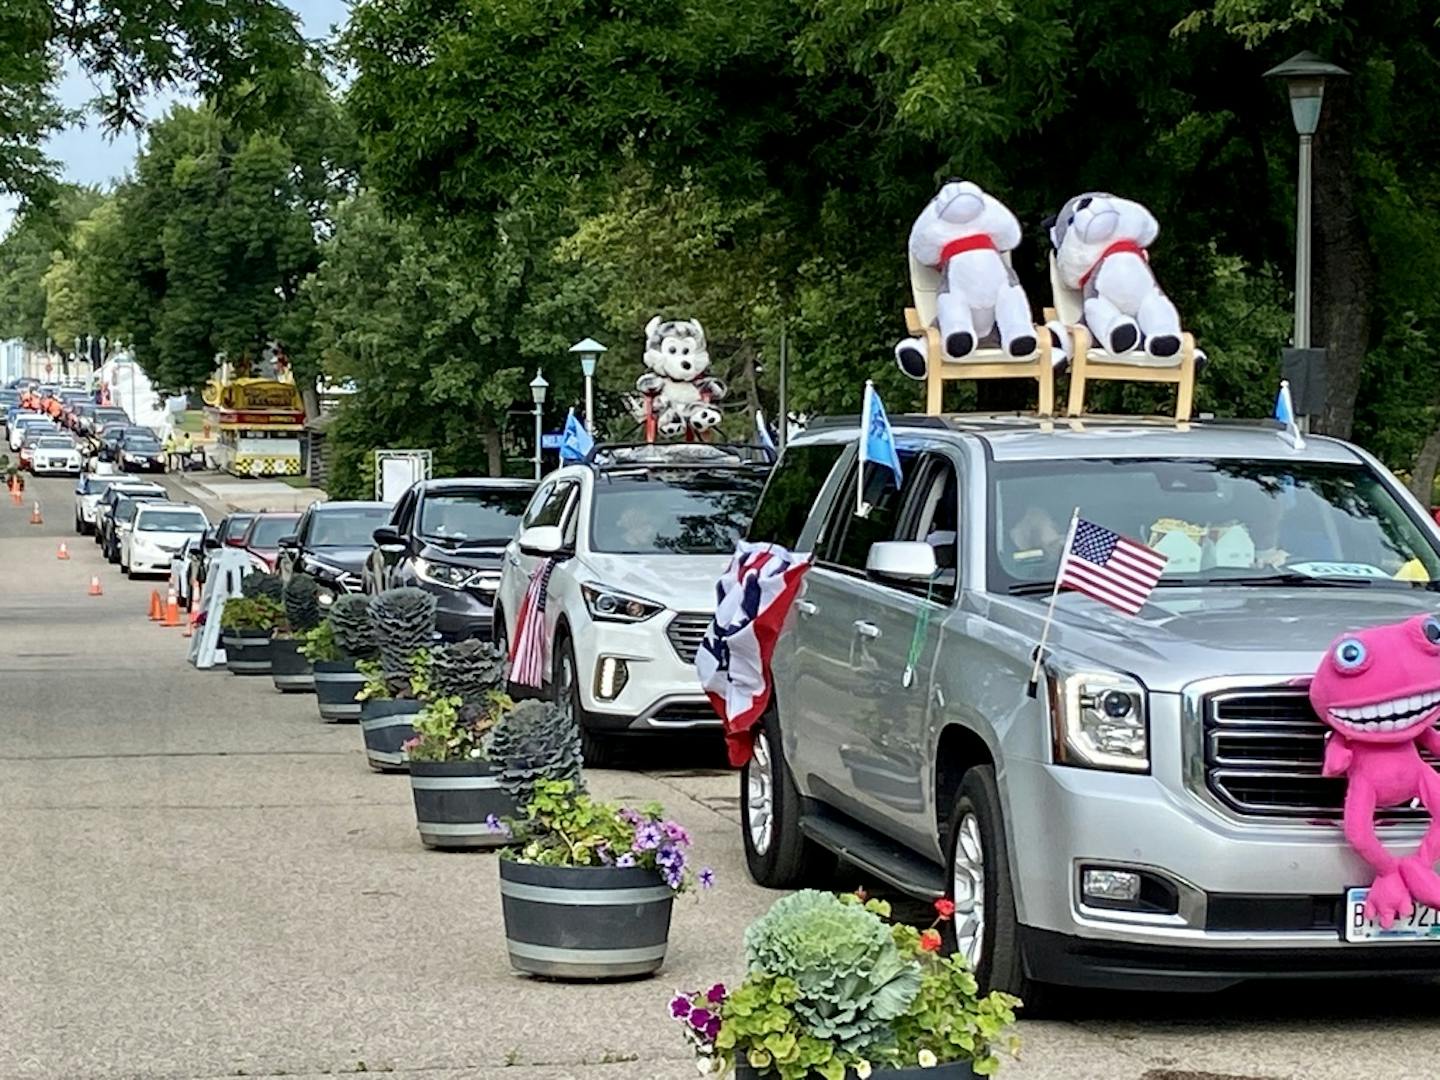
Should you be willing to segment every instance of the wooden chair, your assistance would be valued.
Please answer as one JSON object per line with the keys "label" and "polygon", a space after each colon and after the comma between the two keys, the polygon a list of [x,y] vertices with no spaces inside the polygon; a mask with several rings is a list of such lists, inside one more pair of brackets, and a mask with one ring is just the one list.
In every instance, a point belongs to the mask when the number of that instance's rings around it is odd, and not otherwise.
{"label": "wooden chair", "polygon": [[1060,277],[1053,252],[1049,261],[1052,290],[1056,306],[1045,311],[1047,321],[1060,321],[1070,333],[1072,341],[1068,416],[1083,415],[1086,384],[1089,379],[1175,384],[1177,388],[1175,416],[1177,420],[1189,420],[1192,411],[1195,375],[1194,337],[1186,331],[1181,337],[1181,347],[1176,356],[1161,358],[1139,351],[1119,357],[1098,346],[1092,346],[1090,334],[1083,322],[1083,301],[1079,292],[1068,287]]}
{"label": "wooden chair", "polygon": [[[1031,378],[1038,383],[1038,414],[1050,417],[1054,412],[1054,374],[1050,335],[1044,327],[1035,327],[1037,349],[1028,356],[1014,357],[998,347],[979,347],[963,360],[955,361],[945,357],[939,331],[935,324],[937,295],[941,281],[938,269],[917,263],[913,258],[909,261],[914,305],[905,311],[907,328],[912,335],[923,336],[927,343],[926,413],[940,415],[944,382],[974,379]],[[1009,267],[1009,254],[1001,255]]]}

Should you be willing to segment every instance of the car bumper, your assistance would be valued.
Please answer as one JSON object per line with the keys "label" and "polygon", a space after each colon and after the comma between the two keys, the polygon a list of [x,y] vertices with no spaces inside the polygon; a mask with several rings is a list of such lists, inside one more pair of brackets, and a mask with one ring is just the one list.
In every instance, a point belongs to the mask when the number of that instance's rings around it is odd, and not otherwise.
{"label": "car bumper", "polygon": [[163,459],[138,462],[121,459],[121,466],[124,471],[133,472],[165,472],[165,463]]}
{"label": "car bumper", "polygon": [[139,552],[131,550],[129,565],[131,570],[137,573],[170,573],[175,559],[178,555],[165,552]]}
{"label": "car bumper", "polygon": [[465,590],[450,589],[421,583],[417,586],[436,597],[436,628],[446,641],[459,641],[471,638],[489,639],[492,633],[494,593],[478,594]]}
{"label": "car bumper", "polygon": [[[581,700],[589,727],[599,730],[653,733],[719,730],[720,721],[700,687],[693,661],[682,660],[665,634],[666,615],[638,624],[591,623],[573,636]],[[601,697],[603,665],[608,661],[624,665],[626,676],[623,687],[610,698]]]}
{"label": "car bumper", "polygon": [[49,462],[37,461],[32,463],[32,472],[36,475],[79,475],[82,467],[79,459],[67,462]]}

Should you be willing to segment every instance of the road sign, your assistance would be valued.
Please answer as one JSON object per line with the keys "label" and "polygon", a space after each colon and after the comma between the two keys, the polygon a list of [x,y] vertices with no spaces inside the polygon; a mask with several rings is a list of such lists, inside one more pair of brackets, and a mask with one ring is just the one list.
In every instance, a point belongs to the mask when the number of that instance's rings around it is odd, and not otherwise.
{"label": "road sign", "polygon": [[542,449],[549,450],[555,450],[560,448],[563,436],[563,432],[550,432],[542,434]]}

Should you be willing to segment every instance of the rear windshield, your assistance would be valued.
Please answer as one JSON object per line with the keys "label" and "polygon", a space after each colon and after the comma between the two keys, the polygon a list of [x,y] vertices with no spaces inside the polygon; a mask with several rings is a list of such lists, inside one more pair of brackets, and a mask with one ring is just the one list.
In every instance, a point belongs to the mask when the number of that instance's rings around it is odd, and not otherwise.
{"label": "rear windshield", "polygon": [[147,531],[166,532],[203,532],[208,526],[208,521],[201,511],[173,509],[155,510],[148,509],[138,517],[137,528]]}
{"label": "rear windshield", "polygon": [[37,447],[47,449],[75,449],[75,444],[71,439],[59,437],[46,437],[38,440]]}
{"label": "rear windshield", "polygon": [[737,469],[653,469],[635,472],[610,472],[599,475],[594,486],[591,546],[597,552],[621,554],[730,554],[745,534],[766,477],[765,472]]}
{"label": "rear windshield", "polygon": [[263,517],[253,522],[246,542],[252,547],[267,549],[277,547],[280,539],[294,533],[298,518],[273,518]]}
{"label": "rear windshield", "polygon": [[349,508],[319,512],[313,516],[308,543],[314,546],[371,546],[373,542],[373,530],[388,520],[390,512],[389,507],[381,506],[373,508]]}
{"label": "rear windshield", "polygon": [[531,491],[524,489],[504,489],[500,490],[434,493],[424,496],[419,532],[423,537],[446,540],[489,541],[504,543],[514,534],[519,519],[530,499]]}
{"label": "rear windshield", "polygon": [[254,519],[254,515],[233,515],[227,520],[221,536],[222,540],[236,539],[243,535]]}

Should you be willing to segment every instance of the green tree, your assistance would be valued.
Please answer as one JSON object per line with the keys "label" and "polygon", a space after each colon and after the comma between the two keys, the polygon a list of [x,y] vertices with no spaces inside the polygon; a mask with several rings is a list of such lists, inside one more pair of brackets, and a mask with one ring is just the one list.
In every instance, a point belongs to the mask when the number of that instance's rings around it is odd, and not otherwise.
{"label": "green tree", "polygon": [[[74,227],[100,203],[101,195],[92,189],[63,185],[47,201],[23,207],[0,243],[0,336],[20,338],[35,347],[43,347],[46,340],[46,295],[43,279],[56,255],[64,257],[72,251]],[[72,345],[68,339],[57,342],[62,347]]]}

